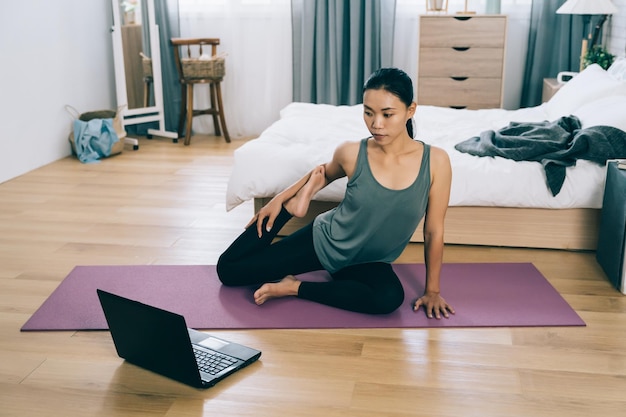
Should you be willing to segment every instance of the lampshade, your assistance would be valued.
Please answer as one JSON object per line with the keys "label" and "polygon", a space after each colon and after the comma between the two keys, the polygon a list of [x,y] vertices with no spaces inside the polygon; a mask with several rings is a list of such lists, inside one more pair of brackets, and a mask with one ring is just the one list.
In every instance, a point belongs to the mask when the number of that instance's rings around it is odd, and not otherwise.
{"label": "lampshade", "polygon": [[567,0],[555,13],[560,14],[594,15],[608,15],[617,13],[618,9],[612,4],[611,0]]}

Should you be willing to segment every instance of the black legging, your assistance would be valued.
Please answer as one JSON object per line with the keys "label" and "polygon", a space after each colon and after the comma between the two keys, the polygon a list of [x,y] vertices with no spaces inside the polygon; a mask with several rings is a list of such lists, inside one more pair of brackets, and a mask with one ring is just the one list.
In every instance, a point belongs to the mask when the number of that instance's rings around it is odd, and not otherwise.
{"label": "black legging", "polygon": [[[304,227],[290,235],[272,243],[277,234],[292,216],[283,208],[277,217],[271,232],[264,231],[260,239],[257,234],[256,223],[249,227],[241,234],[219,258],[217,268],[218,277],[224,285],[231,286],[253,285],[280,280],[288,275],[295,275],[324,269],[318,259],[313,246],[312,223]],[[297,297],[346,310],[372,314],[385,314],[394,311],[404,302],[404,290],[398,278],[389,263],[376,262],[349,266],[331,274],[332,280],[325,282],[301,282]]]}

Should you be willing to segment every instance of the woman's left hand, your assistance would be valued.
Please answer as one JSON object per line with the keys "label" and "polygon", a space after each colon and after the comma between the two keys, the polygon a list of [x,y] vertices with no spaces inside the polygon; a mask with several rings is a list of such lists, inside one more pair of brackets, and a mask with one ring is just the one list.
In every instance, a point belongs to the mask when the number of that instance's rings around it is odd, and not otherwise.
{"label": "woman's left hand", "polygon": [[448,318],[450,314],[455,314],[454,310],[439,293],[425,293],[424,295],[416,300],[413,307],[414,311],[419,310],[420,306],[424,308],[428,318],[436,317],[439,320],[443,314],[443,317]]}

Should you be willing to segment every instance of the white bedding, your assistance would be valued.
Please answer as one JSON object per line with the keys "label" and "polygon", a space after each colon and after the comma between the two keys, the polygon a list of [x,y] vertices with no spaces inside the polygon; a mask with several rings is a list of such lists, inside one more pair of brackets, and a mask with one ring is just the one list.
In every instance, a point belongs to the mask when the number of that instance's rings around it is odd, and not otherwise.
{"label": "white bedding", "polygon": [[[567,168],[567,176],[558,196],[552,196],[547,186],[542,164],[535,162],[517,162],[499,157],[477,157],[454,150],[454,145],[485,130],[496,130],[505,126],[510,122],[537,122],[574,114],[580,118],[584,127],[601,124],[614,126],[626,131],[626,82],[614,79],[599,67],[590,66],[572,79],[548,102],[536,107],[516,110],[491,109],[483,110],[459,110],[429,106],[418,106],[415,118],[417,139],[445,149],[450,156],[453,173],[450,206],[485,206],[551,208],[601,208],[606,167],[580,159],[575,166]],[[271,197],[296,181],[317,165],[329,161],[337,145],[345,141],[353,141],[369,136],[362,118],[362,106],[337,106],[302,103],[291,103],[281,111],[280,118],[258,137],[235,150],[234,168],[228,184],[226,207],[230,210],[245,201],[258,197]],[[339,201],[343,198],[346,182],[345,178],[333,183],[318,193],[315,199],[325,201]]]}

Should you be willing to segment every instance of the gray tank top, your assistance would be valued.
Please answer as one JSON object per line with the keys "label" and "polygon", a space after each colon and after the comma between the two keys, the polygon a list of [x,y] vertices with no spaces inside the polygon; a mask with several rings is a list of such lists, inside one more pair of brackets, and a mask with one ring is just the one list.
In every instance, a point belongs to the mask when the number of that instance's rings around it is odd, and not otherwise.
{"label": "gray tank top", "polygon": [[385,262],[390,263],[397,259],[408,243],[417,226],[424,215],[427,206],[430,187],[430,145],[424,143],[424,151],[418,176],[412,185],[402,190],[393,190],[380,185],[374,177],[370,168],[367,153],[367,139],[362,139],[360,146],[354,173],[348,182],[344,198],[338,206],[316,217],[313,228],[313,242],[316,253],[322,265],[327,270],[332,273],[350,265],[371,262]]}

